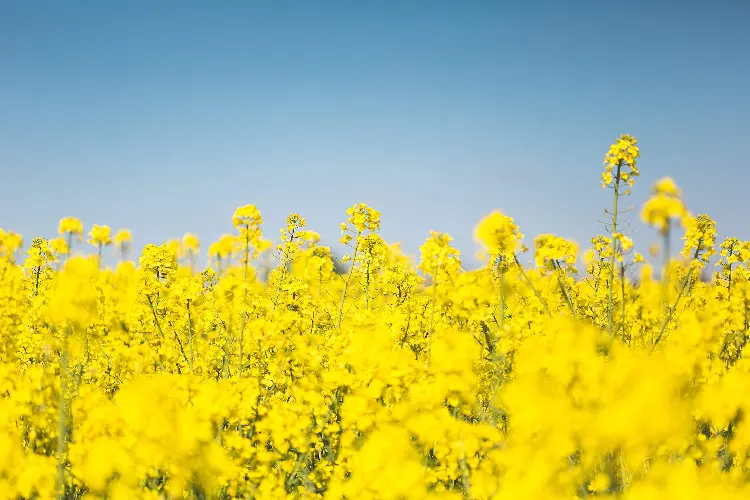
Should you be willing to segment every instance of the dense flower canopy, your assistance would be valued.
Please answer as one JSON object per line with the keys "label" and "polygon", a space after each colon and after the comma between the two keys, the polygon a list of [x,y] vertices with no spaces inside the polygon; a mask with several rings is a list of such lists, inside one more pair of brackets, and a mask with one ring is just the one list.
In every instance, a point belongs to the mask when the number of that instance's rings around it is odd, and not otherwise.
{"label": "dense flower canopy", "polygon": [[[533,255],[524,256],[523,235],[511,216],[495,211],[477,223],[475,234],[489,265],[467,272],[449,234],[428,231],[417,262],[380,237],[381,214],[362,202],[350,207],[340,228],[349,253],[338,263],[299,213],[290,215],[276,245],[263,237],[260,208],[241,206],[230,219],[235,229],[207,246],[210,267],[198,268],[199,239],[189,232],[180,240],[148,245],[129,261],[130,231],[94,225],[85,248],[82,222],[69,216],[60,221],[58,239],[33,238],[24,256],[20,234],[0,231],[0,498],[380,498],[567,499],[593,496],[631,499],[750,498],[750,397],[750,364],[744,352],[750,326],[750,243],[732,237],[719,244],[714,280],[700,279],[717,246],[715,224],[707,215],[689,216],[673,180],[658,182],[642,216],[663,235],[685,228],[682,253],[664,258],[661,270],[645,262],[622,230],[595,236],[581,259],[577,243],[551,233],[533,238]],[[615,217],[620,184],[632,187],[640,152],[633,137],[625,134],[607,152],[603,183],[615,187]],[[262,275],[256,263],[263,254],[277,258],[277,267]],[[105,268],[102,252],[113,252],[121,260],[115,268]]]}

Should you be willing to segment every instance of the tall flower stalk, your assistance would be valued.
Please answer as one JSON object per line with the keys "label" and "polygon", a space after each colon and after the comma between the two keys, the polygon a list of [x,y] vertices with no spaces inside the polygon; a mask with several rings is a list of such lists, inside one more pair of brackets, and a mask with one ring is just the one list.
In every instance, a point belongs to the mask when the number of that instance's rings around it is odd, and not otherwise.
{"label": "tall flower stalk", "polygon": [[[605,169],[601,177],[602,188],[613,187],[613,210],[609,215],[611,219],[610,232],[613,236],[613,250],[610,260],[608,286],[608,300],[607,304],[608,330],[610,338],[613,334],[613,321],[614,307],[613,302],[615,271],[615,263],[617,251],[617,243],[614,237],[618,232],[619,199],[621,195],[629,195],[636,178],[639,174],[636,164],[640,154],[636,139],[628,134],[623,134],[610,147],[604,159]],[[627,186],[623,192],[620,191],[623,186]]]}

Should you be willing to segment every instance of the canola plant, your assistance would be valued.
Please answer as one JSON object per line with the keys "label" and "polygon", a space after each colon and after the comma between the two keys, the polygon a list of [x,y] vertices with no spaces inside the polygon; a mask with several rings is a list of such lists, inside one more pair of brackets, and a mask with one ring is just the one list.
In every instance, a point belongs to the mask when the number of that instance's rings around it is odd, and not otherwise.
{"label": "canola plant", "polygon": [[[640,216],[662,237],[659,264],[646,263],[624,231],[622,203],[638,177],[639,148],[633,136],[623,135],[608,149],[601,181],[614,192],[604,235],[595,236],[581,256],[577,244],[553,234],[538,235],[529,249],[511,216],[493,211],[474,230],[485,267],[467,271],[448,234],[430,232],[415,263],[379,236],[380,213],[363,203],[350,207],[341,226],[342,242],[350,249],[340,266],[299,214],[290,215],[276,245],[262,236],[262,215],[253,204],[239,208],[232,217],[235,230],[207,247],[211,265],[202,271],[195,265],[201,244],[193,234],[161,245],[147,245],[135,262],[129,260],[131,233],[93,225],[84,251],[84,227],[77,218],[62,218],[57,239],[36,238],[25,247],[17,233],[0,231],[0,498],[226,499],[233,498],[369,498],[564,499],[594,497],[633,499],[750,499],[750,421],[750,365],[743,353],[750,323],[750,243],[732,237],[717,246],[714,222],[706,215],[690,215],[673,180],[658,181]],[[259,276],[256,261],[269,252],[279,260],[268,276]],[[669,240],[682,237],[683,251],[669,256]],[[115,269],[102,265],[104,253],[120,258]],[[709,280],[709,261],[718,261]]]}

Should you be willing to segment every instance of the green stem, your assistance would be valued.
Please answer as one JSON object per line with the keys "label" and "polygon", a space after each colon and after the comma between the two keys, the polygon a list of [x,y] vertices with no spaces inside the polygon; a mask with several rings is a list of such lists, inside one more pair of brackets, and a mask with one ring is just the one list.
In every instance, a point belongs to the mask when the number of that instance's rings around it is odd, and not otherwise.
{"label": "green stem", "polygon": [[[669,308],[660,332],[654,342],[652,350],[653,351],[662,338],[671,319],[672,318],[681,299],[686,290],[691,283],[691,278],[695,267],[690,268],[676,299],[673,305]],[[693,262],[697,259],[699,255],[701,244],[700,240],[693,257]]]}
{"label": "green stem", "polygon": [[41,266],[39,266],[35,268],[35,284],[34,297],[38,296],[40,277],[41,269]]}
{"label": "green stem", "polygon": [[552,260],[553,266],[556,272],[558,284],[561,291],[572,314],[573,318],[576,318],[575,308],[570,297],[566,286],[563,281],[562,270],[557,260]]}
{"label": "green stem", "polygon": [[284,244],[281,255],[280,260],[280,274],[277,281],[276,288],[274,296],[273,305],[273,311],[275,311],[280,293],[282,283],[286,276],[287,267],[289,260],[289,247],[292,243],[295,237],[294,234],[294,230],[292,230],[290,234],[290,238],[289,242]]}
{"label": "green stem", "polygon": [[247,305],[249,265],[249,225],[245,227],[244,263],[244,276],[243,285],[244,289],[243,298],[243,306],[239,338],[238,378],[242,378],[243,369],[244,347],[244,332],[247,320]]}
{"label": "green stem", "polygon": [[671,229],[669,219],[662,234],[663,238],[663,267],[661,279],[662,281],[663,306],[665,309],[665,315],[668,315],[669,299],[669,273],[670,251],[670,237]]}
{"label": "green stem", "polygon": [[369,311],[369,306],[370,296],[369,292],[370,282],[370,261],[368,260],[366,268],[366,274],[365,297],[365,309]]}
{"label": "green stem", "polygon": [[435,314],[437,307],[437,295],[438,275],[440,270],[440,266],[438,265],[433,281],[432,307],[430,323],[430,329],[428,333],[428,342],[427,347],[425,367],[428,367],[430,363],[431,351],[432,338],[434,333],[434,326]]}
{"label": "green stem", "polygon": [[193,332],[190,308],[190,299],[187,299],[186,304],[187,313],[188,321],[188,331],[189,339],[188,339],[190,355],[190,365],[191,371],[193,370],[194,362]]}
{"label": "green stem", "polygon": [[353,255],[351,260],[351,264],[347,278],[345,282],[339,309],[339,315],[338,319],[337,326],[340,327],[343,317],[344,305],[350,282],[354,269],[358,250],[359,248],[359,241],[361,233],[357,233],[355,246]]}
{"label": "green stem", "polygon": [[498,266],[499,275],[500,301],[500,325],[501,333],[504,324],[506,312],[506,295],[504,278],[505,274],[505,270],[504,261]]}
{"label": "green stem", "polygon": [[612,252],[610,262],[608,290],[608,331],[611,338],[613,332],[613,299],[614,273],[617,245],[617,241],[615,237],[617,230],[618,204],[619,196],[619,187],[622,163],[618,161],[616,174],[614,180],[614,195],[612,219]]}
{"label": "green stem", "polygon": [[72,253],[72,240],[73,242],[72,232],[67,232],[67,250],[68,252],[66,256],[66,262]]}
{"label": "green stem", "polygon": [[[728,274],[727,295],[727,301],[729,301],[731,296],[732,276],[732,263],[728,263]],[[731,251],[729,257],[731,257],[732,256]]]}
{"label": "green stem", "polygon": [[[154,303],[151,298],[151,296],[147,294],[146,296],[148,300],[152,313],[157,329],[162,339],[166,338],[165,337],[163,330],[159,321]],[[162,364],[160,359],[157,359],[157,363],[162,370],[164,370],[163,364]]]}
{"label": "green stem", "polygon": [[60,360],[60,386],[58,415],[57,458],[57,477],[56,484],[57,498],[62,500],[65,496],[65,478],[66,472],[64,456],[66,451],[67,443],[68,424],[67,397],[66,393],[68,380],[68,360],[67,343],[64,338]]}
{"label": "green stem", "polygon": [[626,291],[625,270],[625,266],[622,262],[620,266],[621,276],[621,282],[622,304],[622,315],[621,319],[622,329],[622,339],[625,343],[626,335],[626,324],[625,326],[626,318]]}
{"label": "green stem", "polygon": [[514,260],[520,271],[523,277],[529,285],[539,301],[542,305],[545,311],[549,315],[551,315],[548,305],[544,299],[534,285],[526,273],[524,268],[520,263],[516,255],[514,253]]}

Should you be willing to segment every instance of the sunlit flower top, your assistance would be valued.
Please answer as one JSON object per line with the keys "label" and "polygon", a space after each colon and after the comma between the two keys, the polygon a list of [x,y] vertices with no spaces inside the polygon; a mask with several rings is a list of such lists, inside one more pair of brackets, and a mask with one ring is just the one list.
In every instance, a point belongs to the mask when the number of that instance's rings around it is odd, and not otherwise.
{"label": "sunlit flower top", "polygon": [[475,230],[475,239],[483,245],[490,256],[490,266],[495,265],[498,258],[505,260],[513,260],[523,236],[513,219],[497,211],[494,211],[482,219]]}
{"label": "sunlit flower top", "polygon": [[74,217],[64,217],[59,221],[58,230],[59,235],[73,236],[74,235],[78,237],[79,241],[81,241],[83,236],[83,227],[82,222],[78,219]]}
{"label": "sunlit flower top", "polygon": [[259,227],[263,221],[260,212],[256,206],[251,204],[248,204],[236,210],[233,216],[233,223],[236,228],[245,227],[243,228],[253,229]]}
{"label": "sunlit flower top", "polygon": [[132,234],[130,230],[126,229],[120,229],[116,234],[114,238],[114,242],[117,247],[122,247],[132,241]]}
{"label": "sunlit flower top", "polygon": [[[606,187],[615,184],[619,185],[620,181],[625,182],[630,187],[634,186],[635,179],[639,174],[636,164],[640,154],[636,139],[632,136],[628,134],[624,134],[619,137],[615,143],[611,145],[605,157],[604,163],[605,169],[601,176],[602,187]],[[628,189],[624,194],[630,194]]]}
{"label": "sunlit flower top", "polygon": [[450,244],[452,238],[447,234],[435,231],[431,231],[430,236],[420,248],[421,258],[420,263],[418,267],[421,271],[430,276],[437,282],[443,282],[454,277],[461,268],[460,252]]}
{"label": "sunlit flower top", "polygon": [[0,230],[0,254],[5,255],[12,255],[15,251],[23,246],[23,239],[21,235],[17,233],[10,231],[7,232],[1,229]]}
{"label": "sunlit flower top", "polygon": [[229,234],[224,234],[216,241],[209,245],[208,252],[209,256],[224,259],[231,255],[235,245],[236,237]]}
{"label": "sunlit flower top", "polygon": [[681,191],[670,177],[665,177],[656,182],[652,189],[653,196],[644,204],[641,215],[643,221],[656,228],[664,235],[669,229],[670,224],[673,219],[679,219],[684,226],[690,216],[681,198]]}
{"label": "sunlit flower top", "polygon": [[691,264],[695,267],[702,268],[715,253],[715,248],[716,234],[715,223],[707,214],[701,214],[697,216],[689,219],[686,225],[686,232],[682,239],[685,241],[684,247],[681,253],[682,256],[691,259]]}
{"label": "sunlit flower top", "polygon": [[95,246],[106,246],[112,244],[111,233],[111,227],[104,225],[100,226],[95,224],[89,233],[89,243]]}
{"label": "sunlit flower top", "polygon": [[362,234],[367,231],[373,232],[380,229],[380,212],[363,203],[359,203],[350,207],[346,212],[348,217],[346,223],[341,223],[341,230],[344,235],[341,241],[346,244],[352,239],[352,235],[346,233]]}
{"label": "sunlit flower top", "polygon": [[574,265],[577,259],[578,247],[576,243],[552,234],[541,234],[536,237],[534,241],[535,251],[535,262],[538,267],[551,267],[560,266],[564,264],[570,266]]}

